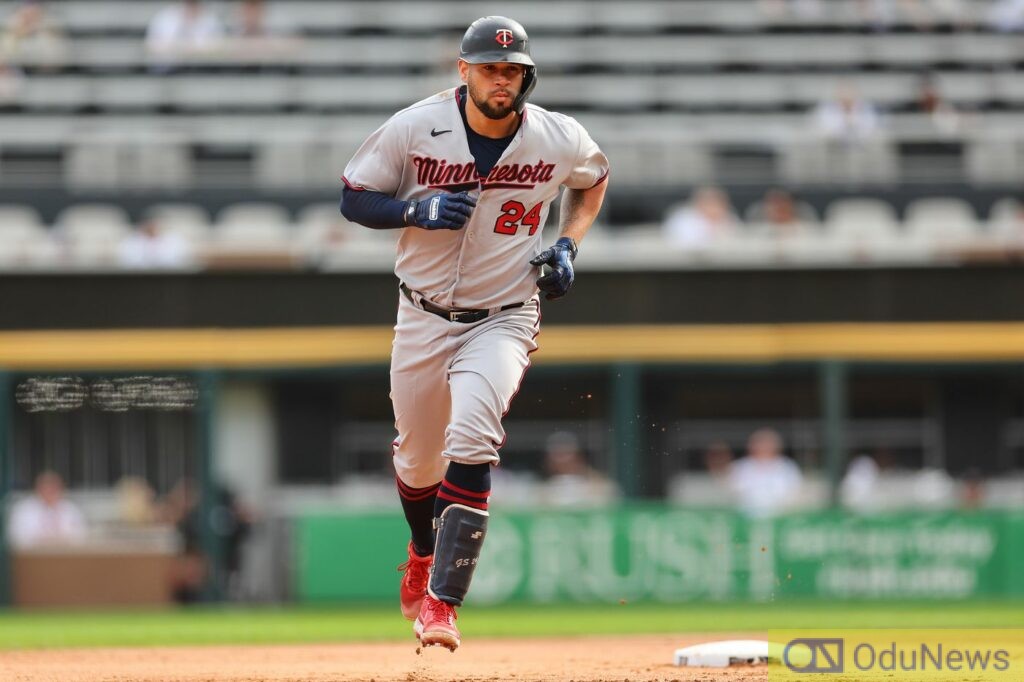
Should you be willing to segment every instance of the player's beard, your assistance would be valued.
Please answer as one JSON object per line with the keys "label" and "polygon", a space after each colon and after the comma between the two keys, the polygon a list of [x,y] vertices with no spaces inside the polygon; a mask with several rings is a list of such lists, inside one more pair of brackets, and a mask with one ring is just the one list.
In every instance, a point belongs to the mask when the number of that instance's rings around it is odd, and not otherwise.
{"label": "player's beard", "polygon": [[509,92],[510,98],[508,105],[492,105],[488,100],[486,94],[482,94],[476,89],[472,83],[467,82],[467,90],[474,103],[484,116],[493,120],[504,120],[513,110],[513,104],[516,94],[510,89],[505,89]]}

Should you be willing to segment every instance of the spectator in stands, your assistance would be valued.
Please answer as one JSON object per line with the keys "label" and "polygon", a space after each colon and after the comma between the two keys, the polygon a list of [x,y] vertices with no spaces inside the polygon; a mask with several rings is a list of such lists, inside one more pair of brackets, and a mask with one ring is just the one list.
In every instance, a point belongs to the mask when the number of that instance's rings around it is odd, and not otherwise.
{"label": "spectator in stands", "polygon": [[215,574],[204,551],[201,522],[201,503],[199,489],[193,481],[181,479],[167,495],[162,506],[161,519],[175,526],[182,540],[184,550],[175,563],[170,576],[174,598],[181,603],[192,603],[201,600],[203,588],[209,579],[217,581],[225,588],[237,575],[241,567],[241,549],[251,529],[252,515],[228,488],[218,483],[213,484],[210,517],[216,521],[211,529],[223,551],[223,574]]}
{"label": "spectator in stands", "polygon": [[777,22],[784,20],[816,21],[822,19],[824,12],[823,0],[759,0],[758,7],[763,17],[769,22]]}
{"label": "spectator in stands", "polygon": [[296,36],[296,29],[288,22],[285,13],[272,11],[263,0],[243,0],[227,29],[230,37],[229,49],[234,55],[262,62],[285,58],[301,47],[301,42]]}
{"label": "spectator in stands", "polygon": [[0,62],[6,62],[49,70],[53,70],[66,63],[67,45],[64,33],[42,2],[38,0],[25,0],[8,16],[4,24],[3,34],[0,38]]}
{"label": "spectator in stands", "polygon": [[999,0],[991,6],[987,15],[987,21],[992,28],[1001,32],[1018,32],[1024,30],[1024,0]]}
{"label": "spectator in stands", "polygon": [[896,6],[894,0],[858,0],[857,6],[862,18],[866,24],[876,31],[888,31],[897,21],[897,17]]}
{"label": "spectator in stands", "polygon": [[198,0],[184,0],[161,9],[151,20],[147,30],[146,47],[154,61],[155,67],[161,71],[169,71],[180,61],[194,55],[212,51],[220,47],[225,32],[222,23],[215,13]]}
{"label": "spectator in stands", "polygon": [[840,85],[837,89],[835,97],[822,101],[814,111],[814,119],[815,127],[819,134],[827,140],[847,144],[857,144],[868,139],[877,133],[880,127],[879,117],[876,108],[869,102],[861,98],[852,84],[846,83]]}
{"label": "spectator in stands", "polygon": [[765,517],[774,515],[792,506],[801,488],[803,481],[802,473],[795,463],[783,455],[783,443],[781,435],[773,429],[766,428],[755,431],[748,439],[747,455],[733,463],[729,475],[729,486],[735,501],[742,510],[752,517]]}
{"label": "spectator in stands", "polygon": [[720,239],[730,237],[737,232],[737,221],[728,197],[724,191],[715,187],[704,187],[695,190],[688,202],[672,209],[666,218],[663,228],[667,241],[673,246],[683,248],[700,248]]}
{"label": "spectator in stands", "polygon": [[927,74],[920,79],[916,98],[912,106],[912,111],[927,115],[935,131],[945,136],[955,135],[959,132],[961,125],[961,117],[956,108],[944,98],[934,77]]}
{"label": "spectator in stands", "polygon": [[725,441],[718,440],[709,443],[703,455],[704,464],[705,468],[712,478],[721,481],[728,479],[734,459],[733,451]]}
{"label": "spectator in stands", "polygon": [[879,506],[878,493],[878,486],[881,473],[881,468],[877,459],[869,454],[861,454],[853,459],[848,466],[847,471],[840,484],[839,497],[842,504],[849,509],[861,512],[869,512],[877,510]]}
{"label": "spectator in stands", "polygon": [[961,480],[960,508],[970,510],[979,509],[984,506],[986,495],[985,477],[979,469],[975,468],[971,468],[965,472]]}
{"label": "spectator in stands", "polygon": [[268,10],[267,3],[262,0],[244,0],[239,6],[236,16],[229,27],[229,32],[232,36],[250,39],[259,39],[291,35],[295,32],[293,27],[286,22],[282,14]]}
{"label": "spectator in stands", "polygon": [[767,231],[770,236],[783,238],[800,234],[817,220],[812,207],[798,202],[787,190],[779,188],[768,189],[761,200],[752,205],[746,215],[747,221],[758,229]]}
{"label": "spectator in stands", "polygon": [[129,234],[119,246],[118,251],[119,264],[123,267],[131,269],[180,269],[193,263],[193,255],[186,240],[178,233],[161,230],[158,223],[151,220],[140,225],[138,229]]}
{"label": "spectator in stands", "polygon": [[143,478],[134,476],[125,476],[120,479],[115,486],[118,514],[118,521],[128,525],[141,526],[155,522],[158,517],[155,494],[153,490]]}
{"label": "spectator in stands", "polygon": [[544,465],[548,477],[543,487],[541,498],[543,505],[562,507],[566,506],[599,505],[611,503],[620,497],[620,493],[615,483],[604,474],[592,468],[587,462],[578,437],[571,432],[555,432],[547,440],[545,446]]}
{"label": "spectator in stands", "polygon": [[0,110],[7,106],[16,105],[17,103],[23,81],[22,75],[19,70],[6,63],[0,57]]}
{"label": "spectator in stands", "polygon": [[42,546],[81,543],[87,537],[87,526],[84,516],[77,506],[65,497],[64,481],[57,473],[48,470],[40,473],[36,479],[33,494],[20,500],[12,506],[8,522],[8,541],[14,549],[27,549]]}

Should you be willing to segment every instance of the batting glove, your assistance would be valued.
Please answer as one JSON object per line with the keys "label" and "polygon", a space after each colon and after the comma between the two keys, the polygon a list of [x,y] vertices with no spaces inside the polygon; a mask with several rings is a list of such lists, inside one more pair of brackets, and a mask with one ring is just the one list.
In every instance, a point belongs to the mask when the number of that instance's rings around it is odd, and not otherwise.
{"label": "batting glove", "polygon": [[562,297],[568,292],[574,281],[574,271],[572,263],[577,254],[578,249],[574,241],[566,236],[558,239],[556,243],[538,255],[530,261],[531,265],[538,266],[549,265],[551,270],[536,280],[536,284],[540,290],[546,293],[546,300],[552,300]]}
{"label": "batting glove", "polygon": [[409,201],[405,213],[405,220],[407,225],[413,225],[429,230],[442,229],[457,230],[462,228],[471,216],[477,200],[466,192],[461,192],[454,194],[438,194],[419,201]]}

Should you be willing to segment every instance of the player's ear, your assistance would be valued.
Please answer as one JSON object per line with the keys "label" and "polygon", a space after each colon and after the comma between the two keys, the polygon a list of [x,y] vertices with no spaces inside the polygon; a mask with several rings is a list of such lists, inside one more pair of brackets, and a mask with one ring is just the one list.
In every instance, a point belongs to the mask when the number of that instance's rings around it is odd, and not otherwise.
{"label": "player's ear", "polygon": [[460,58],[457,62],[459,72],[462,82],[467,82],[469,66],[469,64],[465,61]]}

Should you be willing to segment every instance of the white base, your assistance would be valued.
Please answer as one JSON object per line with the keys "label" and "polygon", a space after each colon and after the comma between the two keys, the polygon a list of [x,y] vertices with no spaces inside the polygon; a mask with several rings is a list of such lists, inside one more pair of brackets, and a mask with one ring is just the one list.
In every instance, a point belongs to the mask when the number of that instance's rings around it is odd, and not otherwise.
{"label": "white base", "polygon": [[691,667],[706,667],[725,668],[731,665],[750,664],[766,664],[769,659],[769,645],[767,641],[749,640],[733,640],[700,644],[676,650],[674,658],[675,665]]}

